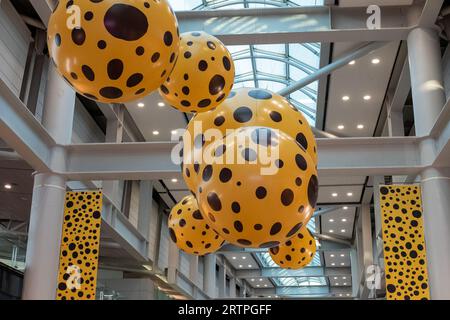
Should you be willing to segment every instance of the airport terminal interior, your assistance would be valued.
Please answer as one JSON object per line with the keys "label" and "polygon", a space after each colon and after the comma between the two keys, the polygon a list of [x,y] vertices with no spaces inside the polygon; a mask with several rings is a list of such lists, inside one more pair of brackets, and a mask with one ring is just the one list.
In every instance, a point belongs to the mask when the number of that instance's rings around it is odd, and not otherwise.
{"label": "airport terminal interior", "polygon": [[[450,300],[450,0],[0,0],[0,300],[210,300],[215,299],[266,300],[327,299],[336,300]],[[186,161],[208,149],[216,156],[233,155],[234,147],[243,163],[199,163]],[[270,155],[279,151],[274,174],[264,174],[264,165],[255,159],[265,150]],[[245,148],[234,140],[248,137],[250,147]],[[214,141],[208,139],[209,129],[220,134]]]}

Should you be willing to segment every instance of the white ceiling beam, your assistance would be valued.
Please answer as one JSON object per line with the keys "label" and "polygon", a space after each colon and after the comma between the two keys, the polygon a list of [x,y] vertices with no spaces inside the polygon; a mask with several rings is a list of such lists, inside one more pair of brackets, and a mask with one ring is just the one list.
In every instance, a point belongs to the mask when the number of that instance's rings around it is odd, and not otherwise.
{"label": "white ceiling beam", "polygon": [[406,39],[409,32],[419,21],[412,21],[408,17],[409,6],[390,6],[382,7],[382,28],[371,30],[367,28],[367,20],[369,16],[366,12],[366,7],[354,8],[348,8],[319,6],[317,7],[282,8],[264,8],[235,10],[229,9],[205,11],[180,11],[176,12],[181,32],[201,30],[217,37],[228,45],[268,44],[272,43],[341,42],[389,41]]}
{"label": "white ceiling beam", "polygon": [[253,269],[241,270],[236,270],[235,274],[237,278],[245,279],[258,278],[278,278],[301,277],[319,277],[342,276],[351,276],[351,268],[347,267],[337,268],[325,268],[322,266],[318,266],[316,267],[307,267],[298,270],[294,270],[282,269],[278,267],[270,268]]}

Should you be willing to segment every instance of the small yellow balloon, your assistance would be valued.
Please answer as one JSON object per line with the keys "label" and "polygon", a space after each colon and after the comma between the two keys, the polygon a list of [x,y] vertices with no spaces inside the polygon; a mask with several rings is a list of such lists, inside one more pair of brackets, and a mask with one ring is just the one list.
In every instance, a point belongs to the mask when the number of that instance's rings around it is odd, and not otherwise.
{"label": "small yellow balloon", "polygon": [[160,88],[160,93],[167,101],[171,106],[183,112],[191,112],[200,113],[216,108],[227,97],[233,86],[235,73],[234,64],[230,53],[220,40],[204,32],[190,32],[181,34],[181,42],[179,56],[174,69],[167,81]]}
{"label": "small yellow balloon", "polygon": [[174,66],[179,50],[179,38],[177,20],[167,0],[150,1],[134,0],[109,0],[97,1],[78,0],[74,1],[61,1],[50,17],[48,29],[48,46],[50,55],[59,72],[76,91],[88,98],[107,103],[121,103],[131,101],[145,96],[159,87],[169,76]]}
{"label": "small yellow balloon", "polygon": [[198,178],[198,166],[193,164],[198,163],[202,156],[202,149],[210,143],[213,130],[218,131],[220,138],[226,134],[227,130],[250,126],[263,126],[283,131],[294,139],[304,148],[316,166],[317,162],[317,144],[311,128],[303,114],[288,102],[285,98],[266,90],[251,88],[242,88],[233,90],[225,101],[217,109],[195,115],[188,124],[187,130],[183,137],[184,148],[183,173],[184,180],[191,190],[195,190]]}
{"label": "small yellow balloon", "polygon": [[245,127],[205,147],[205,153],[215,157],[200,165],[199,172],[201,179],[196,193],[200,208],[209,224],[228,242],[242,247],[267,248],[277,246],[293,237],[310,219],[314,211],[318,194],[318,184],[317,171],[314,163],[302,147],[292,138],[283,132],[264,127]]}
{"label": "small yellow balloon", "polygon": [[314,238],[305,226],[302,231],[283,245],[275,247],[269,249],[270,255],[275,263],[282,268],[287,269],[292,269],[297,270],[309,265],[312,261],[316,252],[316,243]]}
{"label": "small yellow balloon", "polygon": [[197,200],[191,195],[182,199],[182,201],[173,207],[169,216],[168,224],[170,237],[180,249],[189,254],[198,255],[204,255],[215,252],[224,244],[224,240],[209,226],[199,210]]}

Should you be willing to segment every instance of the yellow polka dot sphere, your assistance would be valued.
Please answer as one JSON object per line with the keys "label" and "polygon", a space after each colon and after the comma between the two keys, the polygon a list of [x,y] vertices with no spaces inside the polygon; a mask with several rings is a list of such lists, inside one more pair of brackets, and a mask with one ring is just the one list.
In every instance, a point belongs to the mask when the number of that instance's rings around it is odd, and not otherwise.
{"label": "yellow polka dot sphere", "polygon": [[[59,72],[76,91],[88,98],[108,103],[128,102],[145,96],[160,86],[170,74],[177,58],[179,47],[179,38],[176,18],[167,0],[119,0],[81,0],[65,1],[61,0],[50,17],[48,31],[48,46],[51,57]],[[65,12],[69,7],[69,13]]]}
{"label": "yellow polka dot sphere", "polygon": [[228,95],[234,83],[234,77],[235,73],[234,64],[231,55],[225,46],[216,38],[203,32],[191,32],[181,34],[181,40],[179,56],[174,69],[172,73],[165,83],[160,87],[160,93],[167,101],[171,106],[183,112],[192,112],[199,113],[208,111],[218,106]]}
{"label": "yellow polka dot sphere", "polygon": [[[249,126],[262,126],[277,129],[283,131],[290,136],[307,151],[316,166],[317,162],[317,146],[314,135],[307,121],[301,112],[294,107],[284,98],[276,94],[266,90],[250,88],[241,88],[232,91],[226,100],[217,109],[207,112],[198,114],[194,116],[187,127],[187,131],[183,138],[184,146],[184,159],[183,176],[186,183],[191,190],[195,190],[198,178],[198,165],[193,166],[201,156],[202,148],[210,143],[211,139],[207,132],[215,133],[207,130],[212,129],[220,132],[222,136],[226,134],[226,130]],[[188,152],[193,149],[195,153]]]}
{"label": "yellow polka dot sphere", "polygon": [[313,259],[316,252],[316,243],[314,238],[305,226],[302,231],[283,245],[271,248],[269,251],[272,258],[275,263],[282,268],[287,269],[300,269],[310,264]]}
{"label": "yellow polka dot sphere", "polygon": [[223,140],[219,140],[205,147],[205,153],[213,155],[217,161],[208,160],[210,164],[201,164],[199,171],[201,179],[197,193],[200,208],[211,227],[227,241],[238,246],[257,248],[270,248],[281,244],[293,237],[311,218],[317,201],[318,189],[317,171],[311,158],[295,140],[281,131],[263,127],[246,127],[237,130]]}
{"label": "yellow polka dot sphere", "polygon": [[180,249],[189,254],[199,255],[203,255],[215,252],[223,245],[224,241],[207,223],[200,213],[196,199],[191,195],[186,197],[179,203],[172,208],[168,222],[170,237]]}

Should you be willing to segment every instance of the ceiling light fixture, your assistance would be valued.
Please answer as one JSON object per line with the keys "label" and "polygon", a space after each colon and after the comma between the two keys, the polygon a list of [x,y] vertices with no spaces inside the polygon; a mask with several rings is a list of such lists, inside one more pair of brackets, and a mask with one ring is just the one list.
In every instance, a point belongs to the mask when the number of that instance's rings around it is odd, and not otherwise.
{"label": "ceiling light fixture", "polygon": [[356,61],[354,60],[353,60],[349,62],[349,65],[355,65]]}
{"label": "ceiling light fixture", "polygon": [[347,220],[348,219],[344,218],[340,220],[343,222],[347,222]]}
{"label": "ceiling light fixture", "polygon": [[4,189],[11,190],[12,189],[12,185],[8,183],[4,185]]}
{"label": "ceiling light fixture", "polygon": [[165,105],[165,103],[161,102],[159,102],[158,105],[160,107],[164,107]]}
{"label": "ceiling light fixture", "polygon": [[372,58],[372,62],[371,60],[372,64],[378,65],[376,64],[378,64],[382,61],[378,58],[374,58],[373,60]]}
{"label": "ceiling light fixture", "polygon": [[342,261],[341,266],[344,266],[346,264],[343,262]]}
{"label": "ceiling light fixture", "polygon": [[146,107],[145,106],[145,104],[141,102],[136,105],[140,108]]}
{"label": "ceiling light fixture", "polygon": [[261,282],[264,280],[261,278],[258,280]]}
{"label": "ceiling light fixture", "polygon": [[172,179],[171,180],[172,183],[177,183],[178,181],[178,179],[174,178]]}
{"label": "ceiling light fixture", "polygon": [[251,279],[252,282],[256,281],[254,280],[256,279]]}
{"label": "ceiling light fixture", "polygon": [[249,263],[248,268],[252,268],[252,265],[250,264]]}
{"label": "ceiling light fixture", "polygon": [[361,130],[364,129],[364,125],[360,124],[358,126],[357,124],[357,129]]}
{"label": "ceiling light fixture", "polygon": [[343,210],[348,210],[348,208],[349,207],[345,206],[344,205]]}
{"label": "ceiling light fixture", "polygon": [[243,268],[243,265],[239,265],[239,268]]}
{"label": "ceiling light fixture", "polygon": [[338,195],[338,193],[332,193],[332,197],[337,197]]}
{"label": "ceiling light fixture", "polygon": [[331,229],[330,231],[329,229],[329,233],[334,233],[334,230]]}
{"label": "ceiling light fixture", "polygon": [[172,130],[171,133],[172,135],[176,135],[177,134],[177,130]]}
{"label": "ceiling light fixture", "polygon": [[350,97],[348,96],[343,96],[342,99],[344,101],[349,101],[350,99]]}
{"label": "ceiling light fixture", "polygon": [[341,233],[345,233],[347,231],[345,229],[341,229]]}
{"label": "ceiling light fixture", "polygon": [[372,100],[371,99],[372,97],[370,95],[366,95],[362,98],[366,101]]}
{"label": "ceiling light fixture", "polygon": [[340,257],[345,257],[345,254],[341,254]]}
{"label": "ceiling light fixture", "polygon": [[333,266],[337,265],[335,263],[331,263],[332,267]]}
{"label": "ceiling light fixture", "polygon": [[330,254],[330,257],[335,257],[335,255],[334,254]]}
{"label": "ceiling light fixture", "polygon": [[233,256],[232,259],[235,260],[236,260],[236,256]]}
{"label": "ceiling light fixture", "polygon": [[329,219],[329,222],[334,222],[334,219]]}
{"label": "ceiling light fixture", "polygon": [[353,193],[352,192],[348,192],[347,195],[348,197],[352,197],[353,195]]}
{"label": "ceiling light fixture", "polygon": [[159,135],[159,131],[156,130],[152,132],[154,136],[155,135]]}
{"label": "ceiling light fixture", "polygon": [[340,130],[344,130],[345,128],[345,126],[343,125],[339,125],[337,128]]}
{"label": "ceiling light fixture", "polygon": [[242,256],[242,259],[245,260],[246,258],[246,256]]}

